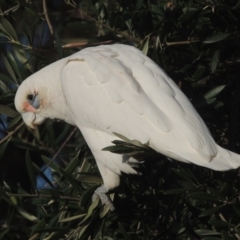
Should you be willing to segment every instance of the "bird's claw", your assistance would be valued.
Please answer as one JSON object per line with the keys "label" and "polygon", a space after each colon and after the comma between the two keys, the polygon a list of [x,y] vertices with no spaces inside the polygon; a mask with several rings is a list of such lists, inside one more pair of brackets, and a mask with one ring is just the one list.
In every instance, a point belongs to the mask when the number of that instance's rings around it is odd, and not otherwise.
{"label": "bird's claw", "polygon": [[109,198],[106,193],[108,192],[104,185],[103,185],[99,187],[95,190],[95,191],[92,197],[92,201],[94,201],[99,197],[101,200],[102,204],[104,204],[109,207],[109,208],[111,211],[115,210],[115,208],[112,202]]}

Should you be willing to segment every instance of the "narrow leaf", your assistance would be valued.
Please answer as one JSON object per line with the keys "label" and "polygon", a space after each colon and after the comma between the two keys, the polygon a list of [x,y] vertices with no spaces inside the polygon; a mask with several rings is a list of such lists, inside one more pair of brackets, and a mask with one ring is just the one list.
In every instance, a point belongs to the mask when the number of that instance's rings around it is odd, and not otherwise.
{"label": "narrow leaf", "polygon": [[190,199],[191,198],[196,200],[200,200],[213,201],[219,201],[217,198],[212,195],[209,194],[205,192],[195,192],[197,193],[192,193],[188,195]]}
{"label": "narrow leaf", "polygon": [[[4,82],[8,84],[12,84],[16,85],[16,82],[12,77],[2,73],[0,73],[0,79]],[[4,54],[3,56],[3,61],[4,59]],[[5,63],[6,69],[7,67]],[[6,58],[5,59],[6,61]]]}
{"label": "narrow leaf", "polygon": [[215,87],[205,94],[204,97],[206,99],[214,98],[215,97],[224,89],[226,85],[221,85],[216,87]]}
{"label": "narrow leaf", "polygon": [[72,173],[76,168],[79,163],[78,155],[74,157],[67,166],[65,170],[67,172],[65,173],[71,174],[72,174]]}
{"label": "narrow leaf", "polygon": [[9,137],[9,140],[0,145],[0,159],[1,161],[4,155],[8,144],[8,143],[10,139]]}
{"label": "narrow leaf", "polygon": [[203,217],[206,216],[211,215],[220,210],[224,205],[222,205],[212,208],[209,209],[202,212],[199,216],[199,217]]}
{"label": "narrow leaf", "polygon": [[82,224],[90,217],[91,217],[94,211],[98,205],[99,201],[99,198],[98,198],[93,202],[92,203],[89,208],[88,211],[87,215],[85,217],[81,222],[80,224]]}
{"label": "narrow leaf", "polygon": [[58,222],[68,222],[81,218],[86,216],[86,214],[80,214],[78,215],[77,215],[70,217],[59,220]]}
{"label": "narrow leaf", "polygon": [[216,50],[213,55],[211,62],[211,72],[214,73],[219,63],[219,61],[220,51],[218,50]]}
{"label": "narrow leaf", "polygon": [[59,171],[63,176],[72,186],[75,190],[79,191],[79,185],[77,181],[73,178],[73,176],[67,173],[61,168],[59,168]]}
{"label": "narrow leaf", "polygon": [[23,209],[19,207],[16,207],[17,211],[25,218],[30,221],[36,222],[37,220],[38,222],[38,218],[35,216],[29,213]]}
{"label": "narrow leaf", "polygon": [[5,30],[15,41],[19,42],[17,35],[13,27],[9,21],[5,18],[2,16],[0,16],[0,22]]}
{"label": "narrow leaf", "polygon": [[5,115],[9,117],[13,117],[12,118],[17,116],[18,112],[11,108],[5,105],[1,105],[0,103],[0,113]]}
{"label": "narrow leaf", "polygon": [[194,231],[196,232],[196,233],[201,236],[212,235],[220,235],[220,233],[218,232],[206,229],[198,229]]}
{"label": "narrow leaf", "polygon": [[204,41],[202,42],[208,44],[218,42],[223,40],[227,38],[230,34],[228,33],[219,33],[215,34],[211,36]]}
{"label": "narrow leaf", "polygon": [[14,83],[18,84],[17,79],[12,67],[9,62],[7,58],[3,55],[2,55],[5,66],[7,71],[11,77],[14,82]]}
{"label": "narrow leaf", "polygon": [[49,166],[56,171],[59,172],[59,166],[58,165],[54,163],[54,161],[44,156],[41,156],[42,160]]}
{"label": "narrow leaf", "polygon": [[149,46],[149,36],[145,42],[144,46],[142,50],[143,54],[147,55],[148,54]]}
{"label": "narrow leaf", "polygon": [[13,55],[8,51],[7,54],[8,59],[13,69],[18,76],[18,77],[21,81],[22,83],[23,78],[22,80],[22,76],[19,65],[17,63]]}
{"label": "narrow leaf", "polygon": [[178,194],[185,193],[188,191],[184,188],[174,188],[176,189],[171,189],[164,192],[163,194],[167,195],[172,194]]}

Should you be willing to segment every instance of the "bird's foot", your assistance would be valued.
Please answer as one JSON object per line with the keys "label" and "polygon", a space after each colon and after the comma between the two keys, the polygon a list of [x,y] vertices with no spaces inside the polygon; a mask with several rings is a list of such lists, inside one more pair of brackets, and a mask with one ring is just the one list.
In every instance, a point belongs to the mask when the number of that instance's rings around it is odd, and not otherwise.
{"label": "bird's foot", "polygon": [[108,192],[104,185],[103,185],[99,187],[95,190],[95,191],[92,197],[92,201],[94,201],[99,197],[101,200],[102,204],[104,204],[109,207],[109,208],[111,211],[115,210],[115,208],[112,202],[109,198],[106,193]]}

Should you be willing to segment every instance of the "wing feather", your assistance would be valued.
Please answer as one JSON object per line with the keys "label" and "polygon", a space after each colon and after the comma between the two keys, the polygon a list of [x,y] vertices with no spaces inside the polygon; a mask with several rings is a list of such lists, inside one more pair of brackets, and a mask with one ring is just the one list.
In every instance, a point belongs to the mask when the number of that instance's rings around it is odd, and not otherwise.
{"label": "wing feather", "polygon": [[[64,94],[74,117],[77,125],[87,126],[110,134],[116,132],[131,139],[135,139],[144,143],[149,142],[153,148],[162,153],[169,156],[186,161],[191,161],[190,156],[199,153],[203,159],[210,161],[217,153],[216,145],[211,136],[207,128],[189,101],[172,80],[155,63],[145,56],[138,50],[132,47],[123,45],[112,45],[92,48],[88,48],[74,55],[64,68],[62,81]],[[76,57],[82,60],[77,62]]]}

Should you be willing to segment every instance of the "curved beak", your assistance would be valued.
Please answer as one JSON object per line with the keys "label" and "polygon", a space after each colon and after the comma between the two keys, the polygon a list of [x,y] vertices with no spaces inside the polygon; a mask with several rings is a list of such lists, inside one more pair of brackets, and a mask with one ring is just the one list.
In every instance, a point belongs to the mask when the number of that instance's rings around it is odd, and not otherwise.
{"label": "curved beak", "polygon": [[45,119],[45,117],[42,117],[42,116],[32,112],[24,112],[26,113],[22,113],[22,116],[23,120],[27,126],[33,129],[36,129],[37,125],[39,125],[43,123]]}

